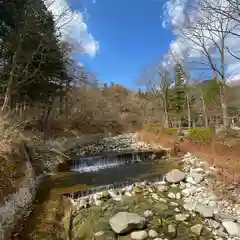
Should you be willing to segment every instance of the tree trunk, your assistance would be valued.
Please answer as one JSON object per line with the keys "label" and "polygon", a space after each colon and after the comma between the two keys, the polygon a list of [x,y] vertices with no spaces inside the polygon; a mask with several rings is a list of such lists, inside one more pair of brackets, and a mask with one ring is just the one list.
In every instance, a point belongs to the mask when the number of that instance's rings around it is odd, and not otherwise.
{"label": "tree trunk", "polygon": [[[4,101],[2,106],[1,109],[2,112],[6,112],[7,108],[9,107],[12,100],[11,98],[12,96],[12,92],[14,80],[14,75],[16,67],[16,62],[18,50],[14,53],[14,54],[12,58],[11,69],[9,76],[6,92],[4,97]],[[19,50],[19,47],[18,48]]]}
{"label": "tree trunk", "polygon": [[204,122],[204,127],[207,128],[208,128],[208,117],[207,116],[205,103],[202,89],[200,89],[201,94],[200,98],[201,96],[202,107]]}
{"label": "tree trunk", "polygon": [[191,128],[191,112],[189,99],[189,95],[187,92],[186,96],[187,100],[187,106],[188,120],[188,128]]}
{"label": "tree trunk", "polygon": [[225,100],[223,95],[219,97],[221,97],[221,105],[223,117],[223,124],[225,131],[228,127],[228,121],[227,106]]}
{"label": "tree trunk", "polygon": [[165,96],[163,101],[164,107],[164,128],[168,128],[169,126],[169,119],[168,115],[167,102],[166,96]]}
{"label": "tree trunk", "polygon": [[179,115],[178,126],[180,132],[182,128],[182,117],[183,116]]}
{"label": "tree trunk", "polygon": [[11,100],[11,96],[13,81],[13,74],[11,74],[8,82],[7,88],[5,93],[3,105],[2,104],[1,110],[2,112],[6,112],[7,109],[10,105]]}
{"label": "tree trunk", "polygon": [[221,45],[221,76],[220,93],[221,105],[222,109],[223,119],[224,130],[228,130],[226,129],[230,126],[228,126],[228,119],[227,106],[225,96],[226,98],[225,89],[225,38],[222,38]]}
{"label": "tree trunk", "polygon": [[223,76],[222,77],[222,82],[218,81],[219,85],[220,93],[220,99],[222,112],[223,120],[223,124],[224,130],[227,130],[228,126],[228,120],[227,107],[225,99],[225,80]]}

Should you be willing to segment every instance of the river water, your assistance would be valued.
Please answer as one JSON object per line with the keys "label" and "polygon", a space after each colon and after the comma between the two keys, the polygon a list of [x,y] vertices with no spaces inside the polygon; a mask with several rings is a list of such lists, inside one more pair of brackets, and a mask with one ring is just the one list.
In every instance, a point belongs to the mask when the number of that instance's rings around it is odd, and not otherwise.
{"label": "river water", "polygon": [[[44,237],[50,229],[49,218],[53,211],[61,205],[64,209],[66,202],[62,200],[62,194],[69,195],[75,192],[80,192],[84,191],[84,194],[88,194],[87,189],[95,188],[115,183],[119,183],[129,181],[135,181],[148,180],[157,181],[162,180],[162,176],[170,170],[179,166],[179,162],[172,160],[166,160],[158,156],[155,160],[148,159],[144,158],[144,154],[139,158],[134,158],[133,161],[127,160],[123,158],[118,159],[108,158],[112,160],[103,160],[101,165],[101,158],[95,158],[95,162],[89,162],[89,158],[86,162],[78,160],[78,164],[76,164],[76,159],[71,161],[68,167],[58,168],[62,171],[45,178],[37,192],[36,200],[33,205],[33,209],[30,215],[25,221],[23,230],[17,239],[25,240],[42,239],[54,239]],[[59,214],[61,218],[61,212],[65,210],[62,209]]]}

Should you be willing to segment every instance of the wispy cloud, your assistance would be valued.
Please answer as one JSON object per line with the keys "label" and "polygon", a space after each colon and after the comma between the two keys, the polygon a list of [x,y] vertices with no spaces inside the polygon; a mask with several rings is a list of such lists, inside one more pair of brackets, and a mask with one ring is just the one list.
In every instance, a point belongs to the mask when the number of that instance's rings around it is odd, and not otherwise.
{"label": "wispy cloud", "polygon": [[[164,6],[163,27],[170,27],[175,35],[175,39],[170,45],[170,52],[174,53],[178,59],[182,59],[186,57],[191,58],[194,62],[194,60],[198,60],[202,61],[203,55],[202,55],[199,47],[192,40],[200,41],[197,39],[193,39],[193,35],[191,40],[187,39],[178,29],[183,29],[185,20],[187,19],[191,22],[197,22],[201,17],[205,17],[204,13],[198,12],[196,8],[195,11],[188,11],[187,6],[195,4],[198,1],[192,0],[168,0]],[[226,74],[229,81],[238,78],[240,75],[240,66],[239,61],[234,58],[226,52]],[[240,39],[232,35],[228,35],[226,39],[226,45],[231,51],[239,56],[240,48],[238,43]],[[219,40],[218,35],[214,36],[214,41],[211,40],[209,33],[210,32],[206,30],[201,33],[207,42],[207,46],[209,49],[213,47],[215,41],[218,42]],[[206,17],[216,24],[217,20],[217,14],[211,14]],[[209,0],[216,4],[220,4],[226,6],[226,0]],[[165,60],[165,65],[170,64],[175,64],[169,56]],[[212,52],[213,59],[217,61],[217,57],[219,57]],[[240,34],[240,30],[238,26],[234,31]],[[230,23],[234,25],[234,22]]]}
{"label": "wispy cloud", "polygon": [[184,11],[185,9],[186,0],[168,0],[164,5],[164,18],[162,22],[163,27],[167,27],[169,25],[175,26],[178,25],[183,24],[185,19]]}
{"label": "wispy cloud", "polygon": [[83,15],[81,12],[77,11],[71,9],[67,1],[68,0],[45,0],[49,10],[53,13],[56,23],[57,27],[58,27],[63,39],[68,41],[73,45],[73,49],[75,53],[81,53],[86,54],[94,57],[99,49],[99,43],[94,38],[91,33],[89,33],[87,25],[84,21]]}

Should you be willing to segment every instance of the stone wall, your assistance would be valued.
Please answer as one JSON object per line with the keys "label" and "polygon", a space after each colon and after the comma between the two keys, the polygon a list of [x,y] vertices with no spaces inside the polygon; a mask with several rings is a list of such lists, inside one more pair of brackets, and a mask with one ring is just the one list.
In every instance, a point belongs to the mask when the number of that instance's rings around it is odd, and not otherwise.
{"label": "stone wall", "polygon": [[27,214],[27,210],[28,208],[31,204],[35,197],[37,182],[39,181],[35,178],[34,174],[34,171],[29,161],[26,162],[25,171],[25,176],[21,184],[20,185],[18,192],[14,193],[10,195],[5,198],[4,204],[0,205],[0,239],[8,239],[9,236],[18,218],[22,216],[23,214]]}
{"label": "stone wall", "polygon": [[[26,143],[27,149],[25,145],[25,175],[23,179],[17,192],[7,196],[4,200],[4,204],[0,205],[0,239],[9,239],[9,236],[17,222],[22,216],[30,214],[29,210],[28,210],[32,203],[35,198],[37,188],[39,183],[46,173],[47,172],[42,172],[37,176],[36,176],[32,163],[34,157],[29,155],[35,155],[34,147],[30,143]],[[63,153],[63,154],[73,148],[76,148],[86,144],[91,144],[97,141],[102,138],[102,134],[95,134],[93,135],[83,136],[79,137],[65,138],[60,138],[53,140],[45,142],[43,146],[39,147],[40,151],[39,150],[40,155],[38,157],[37,161],[42,161],[45,171],[46,169],[50,172],[60,163],[59,158],[55,158],[58,153]],[[27,151],[31,149],[31,152]],[[56,150],[56,152],[51,150]]]}

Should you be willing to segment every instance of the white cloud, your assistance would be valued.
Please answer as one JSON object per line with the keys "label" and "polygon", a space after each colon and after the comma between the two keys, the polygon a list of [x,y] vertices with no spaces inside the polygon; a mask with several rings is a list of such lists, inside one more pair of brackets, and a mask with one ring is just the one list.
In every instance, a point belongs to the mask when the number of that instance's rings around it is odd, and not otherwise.
{"label": "white cloud", "polygon": [[164,12],[166,17],[167,15],[170,17],[165,18],[162,23],[163,25],[163,27],[167,27],[168,24],[174,25],[172,26],[178,25],[183,23],[185,18],[184,11],[186,0],[169,0],[165,3],[164,8]]}
{"label": "white cloud", "polygon": [[53,14],[55,19],[56,25],[62,35],[63,39],[68,41],[73,45],[74,49],[73,49],[75,53],[83,53],[94,57],[99,49],[99,44],[94,38],[91,33],[89,33],[87,25],[84,21],[83,15],[81,12],[72,10],[68,4],[67,0],[46,0],[48,8]]}
{"label": "white cloud", "polygon": [[[169,0],[165,3],[164,10],[164,17],[163,26],[170,25],[176,38],[169,46],[171,52],[172,52],[176,55],[178,59],[184,59],[186,56],[194,60],[199,60],[199,56],[204,61],[201,52],[198,46],[191,40],[200,41],[191,35],[192,40],[186,39],[178,29],[184,29],[184,22],[187,18],[193,24],[203,17],[208,19],[211,24],[215,24],[215,27],[218,27],[219,22],[215,20],[218,18],[217,13],[204,13],[200,11],[196,8],[193,10],[186,9],[189,2],[191,5],[195,4],[195,8],[197,0]],[[240,65],[239,61],[234,58],[226,52],[226,73],[227,77],[230,81],[237,78],[235,76],[239,79],[240,73]],[[226,45],[230,50],[233,53],[238,56],[240,56],[240,52],[239,39],[235,36],[229,34],[226,40]],[[209,49],[214,47],[213,41],[219,42],[219,36],[215,35],[211,41],[210,36],[211,38],[209,31],[205,30],[200,33],[205,37],[206,44]],[[209,0],[212,4],[216,4],[216,6],[222,6],[226,9],[227,4],[226,0]],[[213,58],[217,61],[218,54],[213,50],[212,53]],[[240,30],[239,26],[233,30],[240,35]],[[175,63],[168,60],[168,64],[173,64]],[[232,25],[236,24],[236,22],[229,23]]]}

